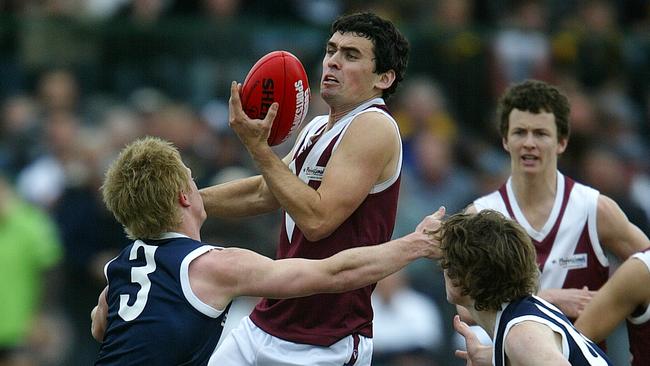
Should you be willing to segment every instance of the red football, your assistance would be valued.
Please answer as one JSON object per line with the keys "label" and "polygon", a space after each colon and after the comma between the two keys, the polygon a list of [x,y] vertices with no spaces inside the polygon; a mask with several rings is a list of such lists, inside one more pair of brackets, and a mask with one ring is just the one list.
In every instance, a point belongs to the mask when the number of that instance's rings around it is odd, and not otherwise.
{"label": "red football", "polygon": [[240,93],[243,109],[250,118],[262,119],[266,116],[268,109],[273,102],[279,102],[278,112],[273,122],[268,141],[271,146],[280,144],[288,138],[302,123],[307,113],[310,99],[310,91],[307,76],[303,66],[298,58],[286,51],[273,51],[264,56],[256,62],[244,80]]}

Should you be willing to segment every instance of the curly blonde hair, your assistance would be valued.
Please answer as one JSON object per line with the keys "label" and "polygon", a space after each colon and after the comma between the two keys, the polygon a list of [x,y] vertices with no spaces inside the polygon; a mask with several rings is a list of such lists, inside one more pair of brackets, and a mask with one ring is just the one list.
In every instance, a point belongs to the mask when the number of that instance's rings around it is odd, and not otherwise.
{"label": "curly blonde hair", "polygon": [[127,145],[108,169],[101,189],[104,203],[123,226],[128,237],[132,239],[145,238],[155,238],[168,231],[172,230],[182,222],[181,213],[177,205],[179,193],[190,190],[188,171],[181,159],[179,152],[171,143],[155,137],[145,137]]}
{"label": "curly blonde hair", "polygon": [[529,236],[519,224],[504,217],[501,213],[491,210],[485,210],[475,214],[458,213],[452,216],[442,224],[436,235],[440,241],[443,255],[440,264],[453,284],[461,289],[461,293],[474,299],[476,310],[499,310],[502,304],[537,292],[539,272],[536,260],[536,252]]}

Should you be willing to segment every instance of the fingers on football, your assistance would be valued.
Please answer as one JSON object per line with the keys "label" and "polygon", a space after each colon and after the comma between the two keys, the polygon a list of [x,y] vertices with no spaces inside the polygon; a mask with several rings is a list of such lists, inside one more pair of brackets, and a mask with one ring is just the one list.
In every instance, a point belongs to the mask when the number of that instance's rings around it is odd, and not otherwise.
{"label": "fingers on football", "polygon": [[274,120],[277,114],[279,108],[279,104],[275,101],[269,108],[266,115],[264,119],[267,123],[272,123]]}
{"label": "fingers on football", "polygon": [[237,116],[243,113],[241,101],[240,97],[239,92],[240,85],[234,80],[231,84],[231,95],[229,99],[229,105],[230,113]]}

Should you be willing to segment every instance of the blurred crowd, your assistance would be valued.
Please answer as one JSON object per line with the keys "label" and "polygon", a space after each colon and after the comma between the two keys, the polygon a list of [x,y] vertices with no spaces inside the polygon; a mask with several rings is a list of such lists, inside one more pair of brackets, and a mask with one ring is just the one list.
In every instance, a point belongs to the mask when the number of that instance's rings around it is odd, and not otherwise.
{"label": "blurred crowd", "polygon": [[[318,96],[321,60],[330,22],[342,13],[368,9],[394,21],[411,41],[411,56],[405,82],[388,103],[401,128],[405,155],[396,236],[410,232],[422,218],[444,204],[450,214],[459,211],[477,197],[497,188],[509,175],[509,161],[496,131],[494,113],[495,99],[510,83],[529,78],[547,80],[568,93],[572,107],[570,144],[560,161],[562,171],[614,198],[632,221],[650,236],[650,31],[650,2],[643,0],[497,0],[405,0],[399,1],[283,0],[0,0],[0,358],[17,365],[91,365],[99,347],[91,337],[89,313],[105,283],[102,266],[128,242],[121,228],[105,209],[98,191],[107,165],[127,142],[147,134],[174,141],[201,187],[256,173],[242,146],[228,127],[227,100],[230,80],[242,81],[253,63],[267,52],[283,48],[299,56],[310,76],[313,100],[309,111],[310,117],[328,111]],[[440,270],[435,263],[422,261],[380,283],[374,297],[377,365],[451,365],[455,343]],[[271,214],[250,219],[210,220],[203,227],[202,240],[220,245],[247,247],[272,257],[279,230],[279,215]],[[293,139],[274,148],[281,156],[289,151]]]}

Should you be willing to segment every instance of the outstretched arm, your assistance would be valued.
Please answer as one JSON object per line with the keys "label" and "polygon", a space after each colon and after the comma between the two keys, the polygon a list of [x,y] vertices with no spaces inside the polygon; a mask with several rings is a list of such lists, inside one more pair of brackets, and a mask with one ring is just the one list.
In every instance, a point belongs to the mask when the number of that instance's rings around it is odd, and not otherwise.
{"label": "outstretched arm", "polygon": [[440,255],[437,241],[430,232],[438,228],[445,211],[443,207],[434,214],[426,217],[414,232],[403,237],[383,244],[349,249],[322,260],[313,260],[298,258],[290,258],[275,261],[248,250],[232,248],[211,251],[195,259],[190,265],[190,278],[192,287],[200,298],[218,308],[222,308],[233,298],[239,296],[258,296],[272,298],[285,298],[306,296],[318,293],[331,293],[348,291],[371,284],[399,270],[415,259],[426,257],[435,259]]}
{"label": "outstretched arm", "polygon": [[650,302],[650,273],[644,263],[635,258],[630,258],[620,266],[609,280],[598,292],[574,324],[585,336],[597,343],[605,339],[616,327],[622,321],[634,311],[637,306],[646,305]]}
{"label": "outstretched arm", "polygon": [[272,195],[262,176],[258,175],[204,188],[200,190],[206,212],[209,217],[231,218],[232,217],[246,217],[270,212],[279,208],[279,204]]}

